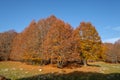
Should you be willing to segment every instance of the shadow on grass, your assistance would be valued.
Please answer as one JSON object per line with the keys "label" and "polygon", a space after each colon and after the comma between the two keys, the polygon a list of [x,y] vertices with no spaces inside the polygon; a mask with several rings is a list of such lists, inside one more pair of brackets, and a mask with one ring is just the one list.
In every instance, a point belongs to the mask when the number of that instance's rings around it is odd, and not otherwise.
{"label": "shadow on grass", "polygon": [[100,65],[90,64],[88,64],[88,66],[97,67],[102,67]]}
{"label": "shadow on grass", "polygon": [[50,74],[52,73],[47,74],[39,75],[28,77],[23,78],[19,79],[16,80],[120,80],[120,73],[116,73],[106,74],[99,73],[87,72],[80,72],[76,71],[71,73],[65,74],[60,74],[56,73]]}

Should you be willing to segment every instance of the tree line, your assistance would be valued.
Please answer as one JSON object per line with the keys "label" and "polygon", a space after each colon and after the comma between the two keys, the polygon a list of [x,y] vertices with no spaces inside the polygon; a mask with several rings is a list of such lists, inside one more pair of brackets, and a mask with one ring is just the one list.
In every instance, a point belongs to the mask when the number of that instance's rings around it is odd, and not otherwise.
{"label": "tree line", "polygon": [[89,22],[81,22],[79,26],[75,29],[73,29],[71,25],[57,18],[53,15],[47,18],[43,19],[42,19],[37,22],[34,21],[34,20],[30,23],[28,27],[24,29],[25,30],[20,33],[18,33],[13,30],[8,31],[6,32],[0,33],[0,60],[9,60],[22,61],[33,64],[57,64],[58,67],[62,67],[67,64],[73,62],[85,65],[86,66],[88,61],[98,60],[102,60],[106,59],[105,54],[107,54],[106,51],[109,48],[106,48],[106,45],[102,43],[101,39],[95,27]]}
{"label": "tree line", "polygon": [[106,45],[106,50],[105,54],[106,58],[105,57],[106,62],[119,63],[120,63],[120,38],[119,40],[114,43],[115,44],[109,43],[104,43],[105,47]]}

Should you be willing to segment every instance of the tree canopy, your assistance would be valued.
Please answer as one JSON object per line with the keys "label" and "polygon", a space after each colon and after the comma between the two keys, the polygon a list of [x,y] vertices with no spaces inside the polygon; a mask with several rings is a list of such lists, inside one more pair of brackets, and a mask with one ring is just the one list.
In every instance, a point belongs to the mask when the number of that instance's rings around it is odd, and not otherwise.
{"label": "tree canopy", "polygon": [[[20,33],[16,33],[15,31],[10,31],[2,33],[0,33],[0,60],[2,55],[8,53],[9,53],[8,59],[9,58],[12,60],[16,60],[28,62],[32,62],[45,63],[58,64],[58,67],[63,67],[60,65],[64,65],[69,62],[73,62],[78,61],[82,64],[87,65],[87,61],[94,60],[102,59],[104,58],[105,59],[108,54],[106,51],[107,49],[106,45],[102,43],[100,36],[95,27],[89,22],[81,22],[79,26],[77,28],[73,29],[71,25],[57,18],[53,15],[45,19],[42,19],[37,22],[33,20],[29,25],[29,26],[24,29],[25,30]],[[116,53],[116,55],[119,56],[119,45],[117,41],[114,45],[114,49]],[[113,48],[110,48],[110,50],[113,50]],[[119,59],[118,57],[116,58]]]}

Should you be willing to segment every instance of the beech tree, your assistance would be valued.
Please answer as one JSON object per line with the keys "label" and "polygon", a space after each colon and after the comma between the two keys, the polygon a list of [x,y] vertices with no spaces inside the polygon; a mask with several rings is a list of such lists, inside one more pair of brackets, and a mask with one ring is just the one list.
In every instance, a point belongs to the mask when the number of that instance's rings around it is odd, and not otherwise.
{"label": "beech tree", "polygon": [[[13,40],[12,47],[10,55],[10,60],[21,60],[23,52],[22,47],[23,47],[22,44],[23,43],[22,40],[22,34],[20,33],[18,33]],[[18,45],[19,45],[19,46],[18,47]]]}
{"label": "beech tree", "polygon": [[39,60],[39,56],[38,58],[39,52],[39,48],[41,44],[40,41],[40,33],[41,35],[40,30],[38,27],[36,22],[34,21],[32,21],[30,25],[29,24],[28,28],[25,29],[23,33],[24,41],[23,43],[24,47],[23,49],[24,51],[23,59],[28,60],[34,61]]}
{"label": "beech tree", "polygon": [[113,50],[114,50],[114,51],[116,62],[117,64],[119,62],[120,64],[120,40],[119,40],[115,42]]}
{"label": "beech tree", "polygon": [[120,62],[120,40],[116,41],[113,45],[113,43],[104,43],[105,46],[107,50],[106,49],[105,56],[105,61],[108,62],[112,63],[116,63]]}
{"label": "beech tree", "polygon": [[8,60],[9,58],[9,56],[11,52],[12,47],[12,43],[14,38],[17,34],[14,30],[10,30],[2,33],[0,33],[0,60]]}
{"label": "beech tree", "polygon": [[105,53],[105,57],[106,55],[105,60],[107,62],[116,63],[120,62],[120,49],[119,51],[120,47],[120,40],[116,41],[114,44],[110,43],[104,43],[107,49]]}
{"label": "beech tree", "polygon": [[76,39],[75,43],[76,41],[75,49],[79,54],[80,52],[80,56],[82,60],[84,65],[86,66],[87,64],[87,60],[93,57],[95,57],[96,58],[98,54],[97,52],[100,50],[102,42],[101,44],[101,40],[100,37],[94,26],[90,23],[88,23],[82,22],[79,27],[75,30],[74,34],[76,35],[74,35]]}
{"label": "beech tree", "polygon": [[44,53],[47,53],[48,56],[46,57],[49,57],[51,59],[51,63],[53,63],[53,62],[56,58],[56,62],[57,60],[62,66],[63,60],[65,60],[65,55],[67,54],[68,50],[67,49],[69,48],[68,44],[69,46],[68,42],[67,42],[71,35],[72,31],[72,29],[70,25],[66,23],[66,24],[62,21],[58,19],[53,23],[55,24],[51,25],[51,28],[50,28],[48,33],[45,39],[44,44],[44,48],[46,52]]}
{"label": "beech tree", "polygon": [[114,44],[110,43],[104,43],[105,47],[106,46],[105,59],[106,62],[113,62],[111,63],[115,62],[115,59],[114,58],[116,57],[115,53],[113,49],[114,49]]}
{"label": "beech tree", "polygon": [[28,27],[22,32],[17,35],[19,36],[16,36],[13,42],[12,52],[11,53],[11,59],[14,60],[21,60],[26,59],[24,60],[31,58],[32,59],[35,55],[36,57],[40,44],[39,38],[41,37],[39,37],[40,31],[37,27],[36,22],[34,21],[32,21]]}
{"label": "beech tree", "polygon": [[46,36],[49,31],[49,30],[53,24],[54,24],[57,19],[54,15],[51,15],[51,16],[45,19],[40,19],[42,20],[38,21],[37,25],[40,30],[40,37],[39,35],[40,39],[40,44],[41,42],[39,49],[39,56],[42,60],[41,64],[42,63],[43,65],[44,62],[42,61],[46,60],[50,60],[44,56],[46,56],[45,52],[46,53],[45,49],[44,42],[46,38]]}
{"label": "beech tree", "polygon": [[87,23],[83,22],[74,30],[72,28],[70,25],[71,24],[66,23],[63,21],[57,18],[53,15],[45,19],[41,19],[40,21],[36,22],[33,20],[27,28],[25,28],[25,30],[18,34],[17,35],[14,39],[12,44],[12,48],[11,52],[10,57],[12,60],[22,60],[34,62],[35,61],[39,61],[39,63],[44,63],[45,61],[49,61],[46,63],[49,63],[54,64],[52,63],[58,64],[58,67],[62,67],[66,61],[67,62],[77,60],[81,61],[85,65],[87,65],[87,60],[100,58],[104,55],[100,53],[103,52],[101,53],[105,52],[103,51],[104,49],[99,35],[95,28],[91,23]]}

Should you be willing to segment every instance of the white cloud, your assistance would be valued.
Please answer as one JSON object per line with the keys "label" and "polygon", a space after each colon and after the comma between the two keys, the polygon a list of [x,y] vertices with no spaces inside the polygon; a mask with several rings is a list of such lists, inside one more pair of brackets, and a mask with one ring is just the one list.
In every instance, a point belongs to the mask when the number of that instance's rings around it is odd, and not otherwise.
{"label": "white cloud", "polygon": [[114,43],[118,40],[120,39],[120,37],[116,37],[118,38],[114,38],[103,40],[103,42]]}

